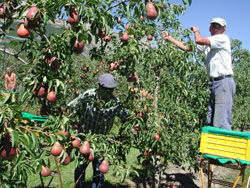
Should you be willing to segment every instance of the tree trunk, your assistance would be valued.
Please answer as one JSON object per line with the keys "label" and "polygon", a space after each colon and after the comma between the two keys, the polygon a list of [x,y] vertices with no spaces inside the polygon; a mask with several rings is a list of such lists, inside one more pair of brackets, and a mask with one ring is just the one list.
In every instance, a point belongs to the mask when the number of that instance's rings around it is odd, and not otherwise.
{"label": "tree trunk", "polygon": [[156,85],[155,90],[154,103],[155,113],[157,113],[158,103],[158,96],[159,84],[160,80],[159,76],[155,75],[156,77]]}
{"label": "tree trunk", "polygon": [[157,155],[153,158],[154,162],[153,160],[154,164],[154,179],[152,183],[152,188],[158,188],[160,187],[161,175],[160,163],[161,157],[158,155]]}
{"label": "tree trunk", "polygon": [[[153,179],[154,177],[152,184],[152,188],[158,188],[160,184],[161,176],[160,162],[161,158],[159,155],[157,155],[153,158],[154,168],[154,175]],[[156,81],[155,94],[154,99],[154,103],[155,113],[157,113],[158,105],[158,98],[159,86],[160,78],[159,76],[155,74]]]}

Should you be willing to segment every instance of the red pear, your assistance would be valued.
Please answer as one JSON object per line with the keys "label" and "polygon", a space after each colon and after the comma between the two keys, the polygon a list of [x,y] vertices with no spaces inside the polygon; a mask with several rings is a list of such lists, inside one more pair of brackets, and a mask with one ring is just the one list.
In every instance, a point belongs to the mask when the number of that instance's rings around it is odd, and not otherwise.
{"label": "red pear", "polygon": [[53,91],[52,91],[48,93],[47,96],[47,100],[51,102],[57,101],[56,100],[56,93]]}
{"label": "red pear", "polygon": [[93,161],[94,158],[91,150],[90,149],[90,153],[88,159],[89,161]]}
{"label": "red pear", "polygon": [[147,38],[147,40],[151,41],[153,39],[152,35],[148,35]]}
{"label": "red pear", "polygon": [[80,147],[80,141],[76,136],[72,136],[72,142],[71,142],[73,147],[76,148]]}
{"label": "red pear", "polygon": [[100,30],[98,35],[101,39],[102,38],[106,36],[106,28],[104,27],[101,31]]}
{"label": "red pear", "polygon": [[42,166],[42,169],[40,173],[41,173],[41,176],[46,177],[50,175],[51,174],[51,170],[47,167]]}
{"label": "red pear", "polygon": [[37,7],[31,7],[27,13],[26,17],[28,20],[28,21],[32,23],[36,23],[38,21],[40,14],[39,16],[39,11]]}
{"label": "red pear", "polygon": [[116,70],[118,69],[119,65],[119,64],[116,60],[114,63],[113,69]]}
{"label": "red pear", "polygon": [[144,21],[144,17],[141,15],[140,17],[141,21]]}
{"label": "red pear", "polygon": [[73,49],[76,54],[81,54],[83,51],[84,45],[83,41],[80,41],[80,43],[77,39],[74,44],[74,48]]}
{"label": "red pear", "polygon": [[3,134],[3,147],[0,151],[0,158],[4,160],[12,160],[15,156],[16,158],[16,148],[13,148],[12,145],[11,136],[9,134],[5,134],[4,136]]}
{"label": "red pear", "polygon": [[42,85],[37,92],[36,95],[39,97],[43,97],[45,93],[45,89]]}
{"label": "red pear", "polygon": [[90,153],[90,146],[88,141],[86,141],[81,145],[80,149],[80,153],[84,155],[89,155]]}
{"label": "red pear", "polygon": [[109,69],[111,71],[115,70],[114,69],[114,63],[111,63]]}
{"label": "red pear", "polygon": [[[44,60],[45,63],[49,65],[51,62],[51,57],[50,56],[46,56]],[[56,58],[56,57],[55,56],[55,58]]]}
{"label": "red pear", "polygon": [[121,39],[123,42],[127,42],[129,39],[128,33],[124,32]]}
{"label": "red pear", "polygon": [[20,26],[19,26],[17,31],[17,35],[22,38],[27,38],[29,35],[30,34],[29,29],[25,28],[24,25],[25,24],[20,24]]}
{"label": "red pear", "polygon": [[69,137],[69,132],[64,130],[63,130],[56,132],[60,135],[63,135],[67,137],[68,135]]}
{"label": "red pear", "polygon": [[107,160],[105,159],[104,159],[99,167],[100,172],[104,173],[104,174],[108,172],[109,168],[108,169],[109,165],[109,164]]}
{"label": "red pear", "polygon": [[[6,18],[8,13],[10,12],[6,5],[2,4],[0,7],[0,18]],[[1,2],[2,2],[2,1],[1,0]]]}
{"label": "red pear", "polygon": [[127,81],[130,82],[137,82],[138,80],[138,76],[134,73],[130,74],[129,74],[127,78]]}
{"label": "red pear", "polygon": [[62,147],[60,143],[59,143],[57,140],[53,146],[52,146],[51,150],[51,154],[55,156],[59,156],[60,155],[62,151]]}
{"label": "red pear", "polygon": [[66,165],[70,163],[70,159],[68,154],[66,154],[66,158],[65,159],[62,163],[64,165]]}
{"label": "red pear", "polygon": [[160,135],[157,133],[155,133],[155,137],[154,138],[155,140],[159,140],[160,139]]}
{"label": "red pear", "polygon": [[58,59],[56,57],[52,57],[51,60],[51,64],[50,62],[51,69],[53,72],[57,72],[58,68],[59,70],[60,65]]}
{"label": "red pear", "polygon": [[76,8],[71,8],[69,14],[68,18],[68,22],[73,25],[77,25],[78,23],[78,12]]}
{"label": "red pear", "polygon": [[141,129],[140,130],[140,126],[137,122],[137,124],[135,124],[134,128],[136,131],[140,131]]}
{"label": "red pear", "polygon": [[121,18],[119,16],[117,19],[117,23],[121,23]]}
{"label": "red pear", "polygon": [[146,7],[146,12],[147,18],[151,20],[155,20],[157,18],[158,14],[156,9],[153,3],[151,2],[149,2]]}
{"label": "red pear", "polygon": [[0,18],[5,18],[5,9],[2,7],[0,7]]}
{"label": "red pear", "polygon": [[109,36],[105,36],[104,39],[105,42],[110,42],[111,41],[111,37]]}

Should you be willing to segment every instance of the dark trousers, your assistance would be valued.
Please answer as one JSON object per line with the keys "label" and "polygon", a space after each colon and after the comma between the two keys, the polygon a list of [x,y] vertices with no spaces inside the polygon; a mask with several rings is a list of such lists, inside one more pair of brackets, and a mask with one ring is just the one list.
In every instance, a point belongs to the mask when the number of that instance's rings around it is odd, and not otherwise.
{"label": "dark trousers", "polygon": [[[103,186],[104,180],[104,175],[99,171],[99,167],[101,164],[102,160],[95,159],[92,161],[93,173],[92,184],[92,188],[101,188]],[[76,188],[82,188],[84,187],[85,177],[85,171],[89,163],[85,163],[85,164],[78,166],[75,170],[74,178],[76,183],[79,178],[78,184],[77,182]],[[82,177],[79,179],[80,175]]]}
{"label": "dark trousers", "polygon": [[228,78],[225,78],[221,80],[217,81],[213,81],[209,82],[210,94],[208,109],[207,120],[207,124],[218,128],[228,129],[231,130],[232,124],[231,115],[232,111],[233,99],[236,89],[235,83],[232,77]]}

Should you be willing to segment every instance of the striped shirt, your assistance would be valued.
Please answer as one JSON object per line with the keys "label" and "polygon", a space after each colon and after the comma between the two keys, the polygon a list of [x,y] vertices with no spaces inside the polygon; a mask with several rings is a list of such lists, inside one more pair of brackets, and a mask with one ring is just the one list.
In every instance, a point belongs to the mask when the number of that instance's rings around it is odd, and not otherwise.
{"label": "striped shirt", "polygon": [[96,93],[97,89],[90,89],[92,90],[88,90],[81,94],[67,105],[72,108],[73,108],[75,114],[78,116],[79,120],[80,130],[85,133],[87,133],[90,131],[95,134],[108,134],[112,127],[114,122],[115,116],[117,116],[121,119],[122,123],[129,115],[129,113],[123,109],[119,99],[112,95],[111,99],[108,101],[101,100],[99,101],[97,100]]}

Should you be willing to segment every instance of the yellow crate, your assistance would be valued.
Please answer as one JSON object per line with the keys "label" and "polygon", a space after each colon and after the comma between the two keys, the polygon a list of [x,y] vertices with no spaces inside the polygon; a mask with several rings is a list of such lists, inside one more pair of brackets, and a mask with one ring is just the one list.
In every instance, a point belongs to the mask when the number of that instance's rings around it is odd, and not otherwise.
{"label": "yellow crate", "polygon": [[[200,152],[203,153],[218,155],[224,157],[237,158],[243,160],[250,161],[250,141],[248,133],[244,133],[236,131],[231,131],[227,130],[224,132],[220,130],[219,134],[217,134],[217,132],[212,133],[206,132],[202,132],[201,137],[200,148]],[[217,128],[212,128],[217,131]]]}

